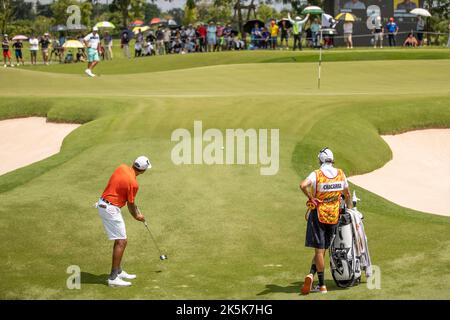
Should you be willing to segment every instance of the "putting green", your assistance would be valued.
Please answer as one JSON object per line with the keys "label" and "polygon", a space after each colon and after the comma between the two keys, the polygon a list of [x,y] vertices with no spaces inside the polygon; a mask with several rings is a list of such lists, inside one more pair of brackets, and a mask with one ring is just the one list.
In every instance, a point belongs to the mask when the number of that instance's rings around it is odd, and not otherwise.
{"label": "putting green", "polygon": [[[271,63],[211,66],[146,73],[107,75],[108,63],[103,64],[104,76],[89,78],[82,74],[84,67],[78,66],[77,74],[12,69],[0,70],[0,118],[45,114],[50,120],[86,123],[67,137],[58,155],[0,177],[0,192],[1,259],[3,263],[0,298],[81,298],[208,299],[225,298],[248,299],[448,299],[450,290],[450,219],[402,208],[360,188],[356,188],[365,221],[373,263],[381,269],[381,289],[369,290],[364,284],[347,290],[337,289],[327,268],[326,276],[329,293],[325,296],[313,294],[307,297],[299,296],[299,287],[312,259],[312,251],[304,247],[305,222],[303,218],[306,199],[298,191],[298,182],[315,168],[317,150],[326,145],[334,151],[337,165],[351,175],[370,171],[383,165],[391,156],[390,150],[378,135],[428,127],[450,127],[449,85],[450,60],[360,61],[324,63],[322,89],[317,89],[317,63]],[[192,131],[194,120],[202,120],[204,128],[269,128],[280,128],[280,169],[275,176],[260,176],[258,165],[174,165],[169,157],[174,144],[170,139],[172,131],[181,127]],[[112,290],[105,285],[110,265],[111,243],[107,241],[97,212],[92,207],[115,167],[122,162],[128,163],[140,154],[149,155],[153,165],[152,170],[138,178],[140,185],[137,201],[168,260],[162,263],[142,224],[137,222],[124,210],[129,243],[124,259],[125,270],[139,274],[132,287]],[[77,264],[81,270],[81,290],[70,290],[66,288],[67,268]]]}

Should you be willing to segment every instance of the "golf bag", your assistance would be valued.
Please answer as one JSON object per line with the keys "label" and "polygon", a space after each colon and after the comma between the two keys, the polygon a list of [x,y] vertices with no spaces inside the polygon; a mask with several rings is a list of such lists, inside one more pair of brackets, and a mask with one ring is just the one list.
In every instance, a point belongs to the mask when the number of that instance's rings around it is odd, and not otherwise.
{"label": "golf bag", "polygon": [[[367,278],[371,276],[371,263],[367,241],[362,220],[363,216],[355,206],[353,209],[347,209],[344,207],[337,226],[335,235],[331,244],[329,251],[331,272],[334,280],[338,287],[348,287],[356,285],[360,283],[363,270]],[[356,204],[356,196],[354,193],[354,204]]]}

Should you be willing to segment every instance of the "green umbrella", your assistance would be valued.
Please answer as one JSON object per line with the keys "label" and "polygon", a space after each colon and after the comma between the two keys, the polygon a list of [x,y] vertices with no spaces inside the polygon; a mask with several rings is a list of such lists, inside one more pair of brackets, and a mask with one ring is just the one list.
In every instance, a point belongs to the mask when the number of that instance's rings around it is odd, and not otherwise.
{"label": "green umbrella", "polygon": [[316,6],[309,6],[305,8],[304,8],[302,12],[304,14],[322,14],[323,12],[323,11],[320,7]]}

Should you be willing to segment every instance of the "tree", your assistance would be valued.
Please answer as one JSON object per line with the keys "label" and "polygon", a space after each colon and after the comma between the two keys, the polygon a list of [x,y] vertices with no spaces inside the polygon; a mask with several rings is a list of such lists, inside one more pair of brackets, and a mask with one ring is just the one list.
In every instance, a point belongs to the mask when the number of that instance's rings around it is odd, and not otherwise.
{"label": "tree", "polygon": [[10,21],[12,17],[13,13],[12,1],[10,0],[0,0],[0,6],[1,10],[0,15],[0,23],[2,34],[3,34],[7,32],[7,26]]}
{"label": "tree", "polygon": [[175,8],[168,10],[166,13],[166,15],[172,17],[172,19],[176,21],[177,24],[181,24],[183,20],[184,16],[184,10],[180,8]]}
{"label": "tree", "polygon": [[196,22],[197,20],[197,12],[195,0],[187,0],[186,3],[185,7],[184,12],[183,24],[186,25],[192,24]]}
{"label": "tree", "polygon": [[34,20],[35,16],[33,10],[33,4],[29,2],[25,2],[24,0],[13,0],[12,3],[14,20]]}
{"label": "tree", "polygon": [[152,3],[145,3],[144,10],[144,18],[146,21],[150,21],[153,18],[158,17],[161,15],[161,11],[159,7],[156,4]]}
{"label": "tree", "polygon": [[42,16],[50,18],[53,14],[51,8],[51,4],[41,4],[38,0],[36,3],[36,16]]}
{"label": "tree", "polygon": [[93,6],[91,2],[87,1],[85,1],[80,5],[81,19],[81,23],[89,27],[91,26],[91,18],[93,10]]}
{"label": "tree", "polygon": [[256,14],[257,12],[257,18],[263,21],[263,22],[267,22],[269,19],[274,18],[276,14],[276,10],[272,7],[264,4],[260,5],[259,5]]}
{"label": "tree", "polygon": [[132,21],[137,19],[142,20],[145,18],[145,0],[131,0],[130,3],[129,13],[129,17]]}
{"label": "tree", "polygon": [[72,5],[78,5],[79,3],[74,0],[55,0],[51,5],[51,10],[53,14],[52,16],[56,24],[61,24],[65,25],[69,16],[67,12],[67,8]]}
{"label": "tree", "polygon": [[112,9],[118,8],[117,9],[121,12],[122,22],[122,26],[123,28],[127,28],[128,24],[128,10],[131,3],[131,0],[114,0]]}

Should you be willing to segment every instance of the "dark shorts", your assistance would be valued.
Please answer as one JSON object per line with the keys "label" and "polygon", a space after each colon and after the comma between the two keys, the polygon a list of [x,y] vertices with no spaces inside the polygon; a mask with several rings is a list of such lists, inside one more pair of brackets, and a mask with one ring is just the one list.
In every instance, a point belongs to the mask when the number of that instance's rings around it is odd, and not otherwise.
{"label": "dark shorts", "polygon": [[417,32],[417,39],[418,41],[422,41],[423,39],[423,32]]}
{"label": "dark shorts", "polygon": [[22,50],[18,49],[17,50],[16,48],[15,53],[16,58],[18,58],[22,59]]}
{"label": "dark shorts", "polygon": [[329,249],[330,245],[336,230],[337,224],[333,225],[321,223],[318,219],[318,215],[316,210],[312,210],[310,214],[307,223],[307,228],[306,235],[305,246],[320,249]]}

